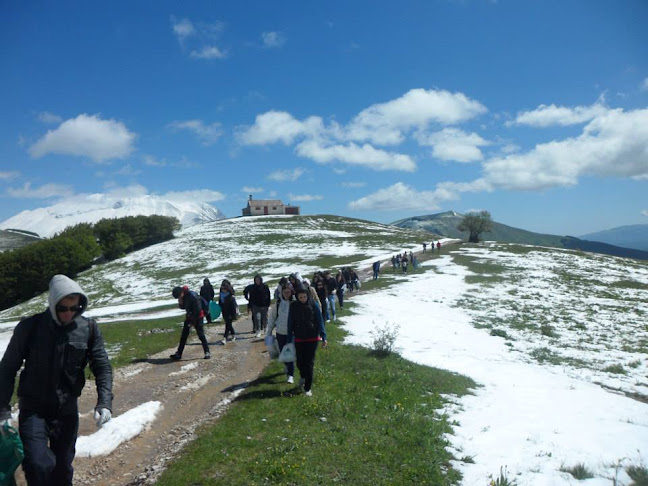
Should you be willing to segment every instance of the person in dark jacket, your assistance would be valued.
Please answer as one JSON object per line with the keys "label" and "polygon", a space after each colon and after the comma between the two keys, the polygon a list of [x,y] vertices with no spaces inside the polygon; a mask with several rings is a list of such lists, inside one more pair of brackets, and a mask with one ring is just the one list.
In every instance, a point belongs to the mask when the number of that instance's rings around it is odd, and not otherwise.
{"label": "person in dark jacket", "polygon": [[320,278],[316,281],[315,286],[315,290],[317,294],[322,311],[323,320],[327,321],[329,320],[328,301],[328,288],[324,280]]}
{"label": "person in dark jacket", "polygon": [[235,341],[236,339],[236,335],[233,326],[233,322],[237,317],[238,306],[234,295],[235,291],[229,280],[224,279],[221,284],[219,294],[219,299],[218,299],[225,326],[224,336],[222,344],[226,344],[228,340]]}
{"label": "person in dark jacket", "polygon": [[186,311],[186,315],[182,332],[178,348],[176,352],[169,357],[173,360],[180,360],[190,332],[191,326],[195,327],[198,336],[202,344],[204,355],[204,359],[210,359],[211,356],[207,340],[204,333],[203,320],[205,314],[202,303],[202,298],[196,293],[190,290],[187,286],[181,287],[178,286],[173,288],[172,293],[173,297],[177,299],[179,308]]}
{"label": "person in dark jacket", "polygon": [[253,333],[257,334],[259,338],[261,331],[265,330],[267,326],[268,312],[271,302],[270,291],[268,285],[264,283],[262,277],[257,274],[254,278],[254,282],[252,285],[245,287],[244,296],[248,301],[251,307],[253,324]]}
{"label": "person in dark jacket", "polygon": [[312,388],[314,369],[314,364],[318,343],[321,339],[323,348],[327,346],[327,338],[324,326],[324,322],[319,308],[309,297],[309,292],[301,287],[297,292],[297,300],[291,302],[288,315],[287,336],[288,342],[294,342],[296,354],[296,363],[300,373],[300,386],[303,386],[307,396],[312,396]]}
{"label": "person in dark jacket", "polygon": [[[208,304],[213,300],[215,296],[215,292],[213,287],[208,278],[203,279],[203,284],[200,290],[200,296],[206,300]],[[210,323],[212,322],[212,316],[207,309],[206,316],[207,322]]]}
{"label": "person in dark jacket", "polygon": [[335,277],[337,286],[336,290],[336,294],[339,305],[341,309],[344,307],[344,294],[346,287],[346,283],[344,280],[343,274],[339,271]]}
{"label": "person in dark jacket", "polygon": [[10,401],[13,393],[16,374],[24,362],[24,368],[20,375],[18,390],[19,409],[19,431],[24,447],[23,468],[28,485],[71,485],[73,478],[73,462],[79,423],[78,399],[85,384],[85,369],[88,364],[94,375],[98,398],[95,410],[95,418],[98,427],[111,420],[112,400],[112,370],[101,333],[95,321],[81,316],[88,305],[87,295],[76,282],[64,275],[54,275],[49,284],[49,308],[43,312],[22,320],[16,327],[0,364],[0,424],[10,419]]}
{"label": "person in dark jacket", "polygon": [[380,268],[381,262],[379,261],[375,261],[372,266],[373,274],[373,280],[377,280],[380,272]]}

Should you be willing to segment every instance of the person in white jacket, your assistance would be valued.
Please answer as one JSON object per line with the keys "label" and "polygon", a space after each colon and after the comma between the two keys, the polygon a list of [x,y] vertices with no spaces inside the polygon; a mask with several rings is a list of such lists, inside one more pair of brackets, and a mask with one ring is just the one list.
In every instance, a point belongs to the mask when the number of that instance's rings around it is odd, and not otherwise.
{"label": "person in white jacket", "polygon": [[[291,302],[294,298],[293,289],[287,285],[282,288],[281,296],[271,308],[269,314],[266,335],[271,336],[274,328],[276,327],[276,337],[280,352],[287,342],[288,326],[288,316]],[[294,362],[285,363],[285,368],[288,383],[293,383],[294,379]]]}

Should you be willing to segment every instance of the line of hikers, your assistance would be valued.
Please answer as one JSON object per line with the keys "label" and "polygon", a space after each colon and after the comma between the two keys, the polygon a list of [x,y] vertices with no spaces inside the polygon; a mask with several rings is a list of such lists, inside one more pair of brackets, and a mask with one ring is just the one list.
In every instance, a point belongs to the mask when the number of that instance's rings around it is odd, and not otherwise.
{"label": "line of hikers", "polygon": [[[301,377],[300,383],[307,395],[311,395],[312,380],[315,352],[319,341],[326,347],[326,335],[324,323],[336,319],[336,301],[339,308],[344,308],[344,292],[360,291],[360,278],[353,268],[344,267],[334,277],[330,271],[316,271],[311,280],[304,278],[297,272],[281,278],[271,297],[270,289],[261,276],[255,275],[253,282],[244,288],[243,295],[247,301],[247,313],[252,319],[252,332],[258,339],[264,332],[271,337],[275,328],[279,352],[289,343],[294,344],[297,364]],[[204,330],[204,319],[211,322],[222,314],[225,327],[222,345],[236,340],[236,333],[232,323],[241,315],[232,283],[224,278],[217,293],[209,279],[205,278],[198,294],[187,286],[173,288],[172,294],[181,309],[185,310],[186,315],[177,351],[169,357],[173,360],[181,360],[191,327],[195,328],[203,348],[205,360],[212,358]],[[294,363],[288,362],[285,367],[288,383],[294,383]]]}
{"label": "line of hikers", "polygon": [[403,254],[399,254],[392,256],[391,261],[394,273],[397,268],[401,268],[403,273],[407,273],[410,262],[413,268],[415,269],[419,268],[420,264],[416,256],[410,250],[409,254],[406,250]]}

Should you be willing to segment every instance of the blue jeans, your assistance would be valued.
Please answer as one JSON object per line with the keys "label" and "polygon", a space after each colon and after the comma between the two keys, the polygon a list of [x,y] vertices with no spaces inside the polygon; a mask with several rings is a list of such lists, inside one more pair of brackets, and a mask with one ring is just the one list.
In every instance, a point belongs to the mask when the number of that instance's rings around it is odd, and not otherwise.
{"label": "blue jeans", "polygon": [[329,294],[327,298],[328,316],[329,314],[330,319],[335,320],[336,316],[335,307],[335,294]]}
{"label": "blue jeans", "polygon": [[72,485],[73,473],[72,463],[75,455],[75,447],[79,424],[78,413],[50,418],[46,418],[37,413],[22,409],[19,416],[19,430],[24,448],[23,468],[28,485],[49,486]]}

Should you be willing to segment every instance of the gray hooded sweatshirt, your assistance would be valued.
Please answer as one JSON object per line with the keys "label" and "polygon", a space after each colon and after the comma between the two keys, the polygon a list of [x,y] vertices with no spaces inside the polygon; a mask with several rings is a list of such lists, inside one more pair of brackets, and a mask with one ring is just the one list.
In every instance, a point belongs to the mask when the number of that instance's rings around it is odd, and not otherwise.
{"label": "gray hooded sweatshirt", "polygon": [[58,320],[55,308],[58,303],[64,298],[73,294],[78,294],[80,298],[79,302],[81,309],[75,314],[75,318],[82,314],[87,309],[88,301],[87,296],[78,283],[66,276],[61,274],[55,276],[50,280],[49,289],[49,295],[48,300],[50,312],[54,321],[59,325],[62,325]]}

